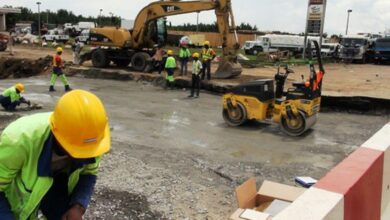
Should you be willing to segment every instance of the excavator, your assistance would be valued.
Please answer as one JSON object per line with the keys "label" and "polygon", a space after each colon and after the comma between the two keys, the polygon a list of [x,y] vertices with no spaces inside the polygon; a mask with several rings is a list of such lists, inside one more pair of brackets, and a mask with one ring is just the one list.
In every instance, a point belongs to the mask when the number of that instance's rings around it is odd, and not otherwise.
{"label": "excavator", "polygon": [[[166,17],[183,14],[205,11],[214,10],[216,15],[219,33],[222,39],[222,53],[223,57],[214,76],[216,78],[232,78],[240,75],[242,71],[242,67],[237,60],[237,56],[239,48],[238,40],[232,8],[231,0],[206,0],[192,1],[170,0],[164,0],[151,3],[142,9],[137,16],[135,20],[133,29],[129,30],[115,27],[92,28],[90,32],[90,44],[97,47],[83,56],[83,61],[87,60],[91,60],[94,67],[103,68],[108,67],[111,62],[120,67],[127,67],[130,63],[133,70],[138,71],[145,71],[153,54],[153,46],[158,45],[164,45],[167,38]],[[229,41],[230,32],[234,30],[235,43]]]}

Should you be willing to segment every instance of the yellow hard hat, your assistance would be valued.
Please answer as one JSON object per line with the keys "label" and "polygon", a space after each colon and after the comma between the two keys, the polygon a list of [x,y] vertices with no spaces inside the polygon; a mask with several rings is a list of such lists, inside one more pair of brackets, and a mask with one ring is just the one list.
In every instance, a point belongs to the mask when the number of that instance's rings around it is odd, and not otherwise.
{"label": "yellow hard hat", "polygon": [[210,46],[210,42],[209,41],[205,41],[204,44],[205,45],[206,45]]}
{"label": "yellow hard hat", "polygon": [[57,47],[56,50],[57,53],[63,52],[63,48],[61,47]]}
{"label": "yellow hard hat", "polygon": [[167,53],[169,55],[173,55],[174,54],[172,50],[168,50]]}
{"label": "yellow hard hat", "polygon": [[198,53],[194,53],[193,56],[193,58],[199,58],[200,56],[200,54]]}
{"label": "yellow hard hat", "polygon": [[81,90],[74,90],[67,93],[57,102],[55,109],[50,118],[50,127],[55,137],[64,150],[73,158],[80,159],[92,158],[100,156],[109,151],[111,145],[109,124],[105,109],[99,98],[93,94],[89,92]]}
{"label": "yellow hard hat", "polygon": [[25,90],[25,86],[21,83],[17,83],[16,85],[15,83],[15,88],[21,93],[23,93]]}

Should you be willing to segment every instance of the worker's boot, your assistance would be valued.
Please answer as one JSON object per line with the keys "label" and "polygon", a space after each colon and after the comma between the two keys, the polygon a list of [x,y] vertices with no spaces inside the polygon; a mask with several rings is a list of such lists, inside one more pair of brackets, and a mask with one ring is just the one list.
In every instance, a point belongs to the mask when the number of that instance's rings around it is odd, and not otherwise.
{"label": "worker's boot", "polygon": [[49,88],[49,92],[55,92],[56,90],[55,91],[54,86],[50,86]]}
{"label": "worker's boot", "polygon": [[65,92],[71,91],[72,90],[69,85],[65,85]]}

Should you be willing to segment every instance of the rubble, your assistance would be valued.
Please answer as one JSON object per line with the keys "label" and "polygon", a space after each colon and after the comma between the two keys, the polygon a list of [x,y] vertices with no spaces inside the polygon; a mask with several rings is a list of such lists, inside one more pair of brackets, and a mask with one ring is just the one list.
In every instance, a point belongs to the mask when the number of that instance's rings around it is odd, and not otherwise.
{"label": "rubble", "polygon": [[44,72],[51,66],[52,58],[51,56],[46,56],[46,57],[35,60],[12,58],[4,57],[0,58],[0,79],[13,78],[20,78],[29,77],[33,76],[38,75]]}

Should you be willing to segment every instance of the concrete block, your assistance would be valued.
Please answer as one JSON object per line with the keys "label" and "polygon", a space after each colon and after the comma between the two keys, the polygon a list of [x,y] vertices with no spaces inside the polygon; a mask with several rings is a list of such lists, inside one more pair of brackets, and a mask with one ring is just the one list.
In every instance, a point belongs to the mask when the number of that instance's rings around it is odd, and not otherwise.
{"label": "concrete block", "polygon": [[384,152],[365,148],[359,148],[333,169],[315,185],[315,187],[344,195],[344,220],[365,220],[380,219],[381,213],[381,200],[383,176],[383,172]]}
{"label": "concrete block", "polygon": [[382,151],[384,151],[384,155],[383,174],[382,193],[381,210],[384,214],[386,207],[390,205],[390,124],[387,124],[372,137],[366,142],[363,145],[364,148],[372,149]]}
{"label": "concrete block", "polygon": [[344,216],[344,202],[343,195],[338,193],[331,192],[313,187],[305,192],[287,208],[273,218],[273,220],[313,220],[342,220]]}

